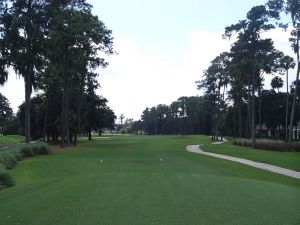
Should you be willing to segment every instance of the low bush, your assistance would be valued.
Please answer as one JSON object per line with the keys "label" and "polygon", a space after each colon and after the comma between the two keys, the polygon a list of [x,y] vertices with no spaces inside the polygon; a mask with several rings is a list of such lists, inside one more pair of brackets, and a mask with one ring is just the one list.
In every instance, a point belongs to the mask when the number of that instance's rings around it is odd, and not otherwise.
{"label": "low bush", "polygon": [[0,154],[0,163],[2,163],[5,167],[7,169],[11,169],[17,165],[18,161],[19,160],[15,157],[14,153],[4,152],[6,153]]}
{"label": "low bush", "polygon": [[38,142],[30,145],[32,145],[33,152],[34,150],[35,155],[47,155],[52,153],[50,147],[47,143],[42,142]]}
{"label": "low bush", "polygon": [[28,157],[32,157],[35,156],[35,153],[33,149],[30,145],[25,145],[20,147],[20,152],[23,156],[24,158]]}
{"label": "low bush", "polygon": [[[254,147],[258,149],[262,149],[274,151],[279,151],[283,152],[288,151],[300,151],[300,142],[295,142],[290,145],[286,142],[278,140],[261,139],[257,139]],[[252,147],[251,140],[249,139],[236,139],[231,142],[235,145],[250,147]]]}
{"label": "low bush", "polygon": [[14,182],[10,175],[9,176],[8,170],[9,170],[15,167],[18,163],[18,161],[22,160],[23,158],[32,157],[38,155],[44,155],[51,154],[51,150],[49,145],[47,143],[41,142],[37,142],[35,143],[25,144],[21,144],[14,146],[8,148],[3,150],[0,150],[0,190],[14,185]]}
{"label": "low bush", "polygon": [[0,169],[0,190],[4,189],[5,188],[11,187],[15,185],[15,183],[10,175],[7,170],[4,170]]}

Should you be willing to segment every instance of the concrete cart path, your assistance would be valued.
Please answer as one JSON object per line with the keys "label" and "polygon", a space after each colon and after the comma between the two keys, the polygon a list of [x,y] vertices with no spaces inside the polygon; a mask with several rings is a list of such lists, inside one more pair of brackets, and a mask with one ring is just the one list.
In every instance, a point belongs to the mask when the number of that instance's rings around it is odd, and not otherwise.
{"label": "concrete cart path", "polygon": [[254,167],[275,173],[291,177],[298,179],[300,179],[300,172],[295,171],[276,166],[264,163],[261,163],[250,160],[234,157],[219,154],[207,152],[201,150],[199,145],[190,145],[186,147],[186,150],[190,152],[196,153],[222,159],[236,162]]}

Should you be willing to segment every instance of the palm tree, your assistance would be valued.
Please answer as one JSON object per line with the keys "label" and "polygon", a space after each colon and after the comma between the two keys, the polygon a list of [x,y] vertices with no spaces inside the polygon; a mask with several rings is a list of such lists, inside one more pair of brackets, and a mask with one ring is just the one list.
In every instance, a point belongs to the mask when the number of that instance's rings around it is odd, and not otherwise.
{"label": "palm tree", "polygon": [[295,66],[296,65],[294,60],[292,57],[288,56],[284,56],[281,60],[280,63],[280,67],[285,70],[286,74],[286,106],[285,123],[285,140],[288,141],[288,122],[289,104],[289,69],[293,69]]}

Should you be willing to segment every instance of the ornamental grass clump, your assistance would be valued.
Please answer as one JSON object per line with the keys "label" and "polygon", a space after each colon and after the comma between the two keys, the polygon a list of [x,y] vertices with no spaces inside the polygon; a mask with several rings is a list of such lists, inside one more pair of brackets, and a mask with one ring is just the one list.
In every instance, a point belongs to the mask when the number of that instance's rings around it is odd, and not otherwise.
{"label": "ornamental grass clump", "polygon": [[[280,140],[262,139],[257,139],[254,148],[258,149],[262,149],[266,150],[283,152],[294,151],[300,151],[300,142],[295,142],[290,145],[286,142]],[[240,138],[241,139],[236,139],[231,142],[235,145],[241,146],[252,147],[251,142],[252,141],[248,139],[244,139]]]}

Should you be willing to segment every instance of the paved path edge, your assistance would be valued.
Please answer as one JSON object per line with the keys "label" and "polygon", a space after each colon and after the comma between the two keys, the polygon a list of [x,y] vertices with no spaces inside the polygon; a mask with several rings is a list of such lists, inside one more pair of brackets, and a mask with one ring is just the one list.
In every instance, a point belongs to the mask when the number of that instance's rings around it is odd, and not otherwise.
{"label": "paved path edge", "polygon": [[200,149],[200,145],[188,145],[186,148],[187,151],[194,153],[198,153],[204,155],[222,159],[231,161],[236,162],[250,166],[268,171],[279,174],[291,177],[298,179],[300,179],[300,172],[272,165],[269,164],[256,162],[254,161],[241,158],[235,157],[219,154],[208,152],[206,152]]}

